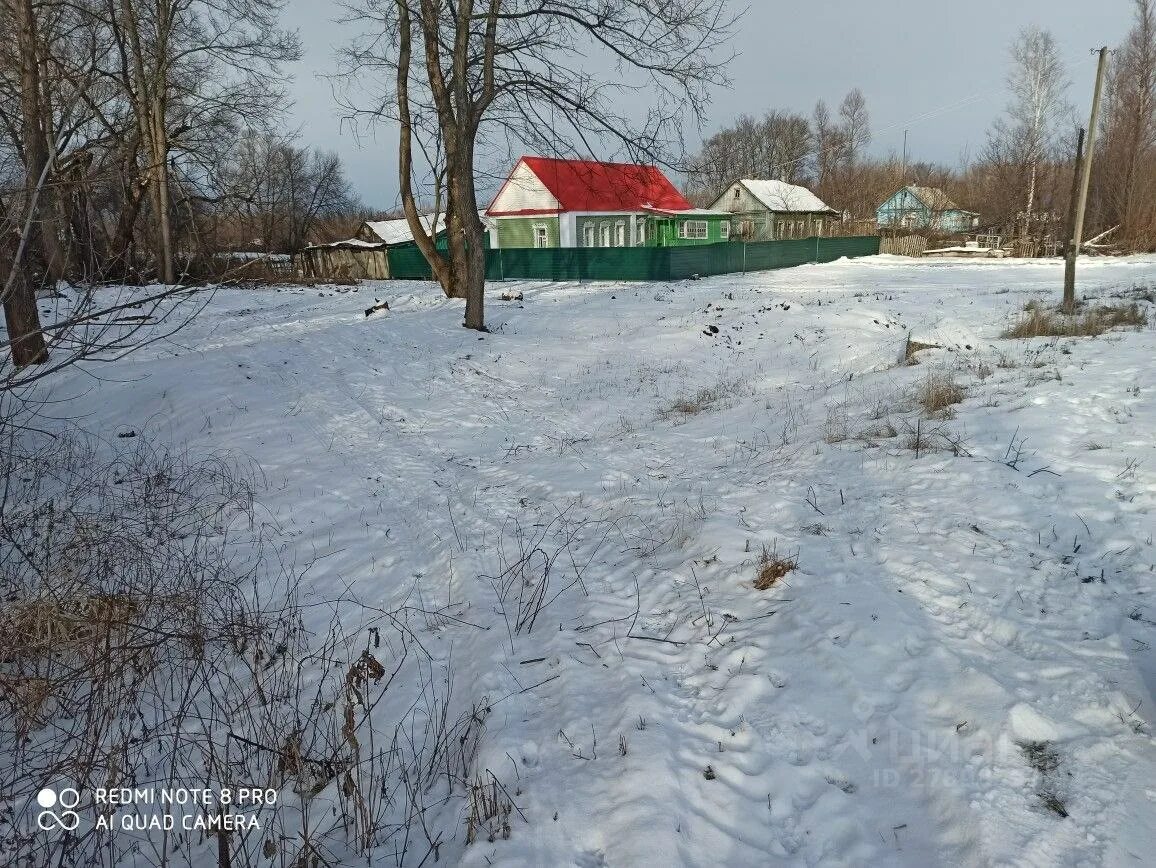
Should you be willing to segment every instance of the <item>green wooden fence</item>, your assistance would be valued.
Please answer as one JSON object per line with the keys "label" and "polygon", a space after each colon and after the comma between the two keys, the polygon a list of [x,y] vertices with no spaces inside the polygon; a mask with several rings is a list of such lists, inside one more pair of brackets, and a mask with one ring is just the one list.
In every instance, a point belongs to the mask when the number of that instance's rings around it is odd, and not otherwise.
{"label": "green wooden fence", "polygon": [[[512,248],[487,250],[486,276],[488,280],[525,279],[560,281],[664,281],[691,277],[776,269],[811,263],[829,262],[839,258],[874,255],[879,252],[880,238],[875,235],[830,238],[815,237],[795,240],[743,243],[733,242],[682,247],[588,248]],[[396,279],[427,280],[432,278],[431,270],[417,247],[399,247],[388,250],[390,276]]]}

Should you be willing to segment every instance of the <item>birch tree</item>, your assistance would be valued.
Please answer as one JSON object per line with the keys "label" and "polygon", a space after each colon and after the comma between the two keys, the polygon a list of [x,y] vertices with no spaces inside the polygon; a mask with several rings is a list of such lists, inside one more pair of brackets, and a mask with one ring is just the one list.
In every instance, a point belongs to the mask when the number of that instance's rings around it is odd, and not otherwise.
{"label": "birch tree", "polygon": [[1037,209],[1040,174],[1046,162],[1053,156],[1060,127],[1072,117],[1072,109],[1066,98],[1069,84],[1059,50],[1051,33],[1036,27],[1026,27],[1019,32],[1010,49],[1011,64],[1006,83],[1011,97],[1003,117],[997,120],[990,131],[986,157],[990,162],[1011,167],[1025,179],[1020,192],[1024,215],[1023,231],[1025,236],[1030,232],[1032,216]]}

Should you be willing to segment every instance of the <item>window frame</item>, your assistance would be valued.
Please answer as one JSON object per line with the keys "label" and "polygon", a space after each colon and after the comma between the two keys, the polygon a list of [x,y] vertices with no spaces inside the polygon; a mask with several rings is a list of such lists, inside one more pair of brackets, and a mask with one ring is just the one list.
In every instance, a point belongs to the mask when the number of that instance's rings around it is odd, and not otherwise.
{"label": "window frame", "polygon": [[547,224],[541,223],[532,224],[533,243],[534,249],[547,249],[550,245],[549,228]]}
{"label": "window frame", "polygon": [[[709,222],[705,220],[682,220],[678,222],[677,238],[684,240],[705,240],[709,238]],[[693,225],[696,229],[696,233],[692,235],[691,228]],[[701,227],[701,234],[697,234],[698,227]]]}

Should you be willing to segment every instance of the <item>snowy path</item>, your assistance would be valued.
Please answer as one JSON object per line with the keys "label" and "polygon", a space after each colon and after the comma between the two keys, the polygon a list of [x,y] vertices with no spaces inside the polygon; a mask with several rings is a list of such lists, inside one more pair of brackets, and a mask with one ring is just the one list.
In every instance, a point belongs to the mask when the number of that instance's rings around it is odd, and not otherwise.
{"label": "snowy path", "polygon": [[[1156,842],[1156,769],[1152,511],[1156,496],[1156,329],[1067,341],[1003,341],[996,336],[1026,300],[1055,293],[1059,264],[912,262],[883,258],[668,285],[523,285],[525,304],[493,302],[485,340],[456,326],[459,313],[421,284],[378,284],[354,293],[224,291],[174,345],[121,362],[124,383],[104,382],[78,400],[97,428],[142,427],[198,449],[253,456],[270,484],[265,503],[303,554],[324,555],[309,578],[316,600],[345,594],[382,609],[414,597],[488,629],[429,628],[466,698],[496,697],[480,759],[511,788],[522,811],[509,840],[465,847],[459,822],[452,857],[468,865],[842,865],[1143,864]],[[510,636],[490,581],[520,532],[558,549],[553,588],[566,588],[528,634]],[[918,423],[948,430],[961,446],[919,455],[902,445],[919,416],[909,396],[931,371],[950,371],[968,393],[951,420]],[[1088,263],[1082,277],[1093,296],[1156,282],[1156,259]],[[799,568],[768,592],[751,586],[762,546],[798,555]],[[953,345],[924,353],[918,366],[895,366],[907,333]],[[1057,768],[1034,772],[1021,745],[1047,741]],[[390,294],[391,313],[365,320],[366,294]]]}

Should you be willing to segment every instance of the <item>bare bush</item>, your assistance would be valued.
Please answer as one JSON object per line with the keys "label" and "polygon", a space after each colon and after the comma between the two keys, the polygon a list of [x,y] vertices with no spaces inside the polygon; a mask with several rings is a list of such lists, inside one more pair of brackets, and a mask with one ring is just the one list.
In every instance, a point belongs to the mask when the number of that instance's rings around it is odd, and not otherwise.
{"label": "bare bush", "polygon": [[556,510],[549,520],[537,523],[528,531],[517,519],[504,529],[498,548],[498,574],[484,577],[494,590],[503,619],[506,624],[512,650],[515,635],[532,632],[540,614],[563,594],[577,586],[586,594],[584,574],[612,527],[606,523],[574,519],[571,510]]}
{"label": "bare bush", "polygon": [[[316,854],[402,863],[436,858],[444,842],[441,830],[454,824],[451,801],[466,797],[489,704],[458,702],[448,664],[439,664],[425,650],[406,610],[373,614],[367,627],[346,635],[336,620],[317,636],[307,631],[298,592],[302,571],[272,557],[275,528],[262,520],[254,496],[256,474],[215,459],[198,460],[151,447],[141,436],[110,444],[68,434],[36,445],[10,436],[0,469],[0,787],[13,807],[0,815],[0,848],[16,865],[120,865],[130,852],[156,863],[293,866],[314,864]],[[91,801],[96,788],[271,788],[277,799],[236,809],[258,824],[202,833],[116,834],[117,809]],[[86,822],[67,836],[47,835],[34,823],[38,790],[52,785],[72,787],[86,799],[77,809]],[[215,804],[189,811],[218,819],[235,809]]]}
{"label": "bare bush", "polygon": [[915,453],[916,459],[929,452],[949,451],[956,457],[966,457],[970,455],[964,437],[943,425],[925,424],[924,420],[916,419],[915,425],[904,421],[902,447]]}

